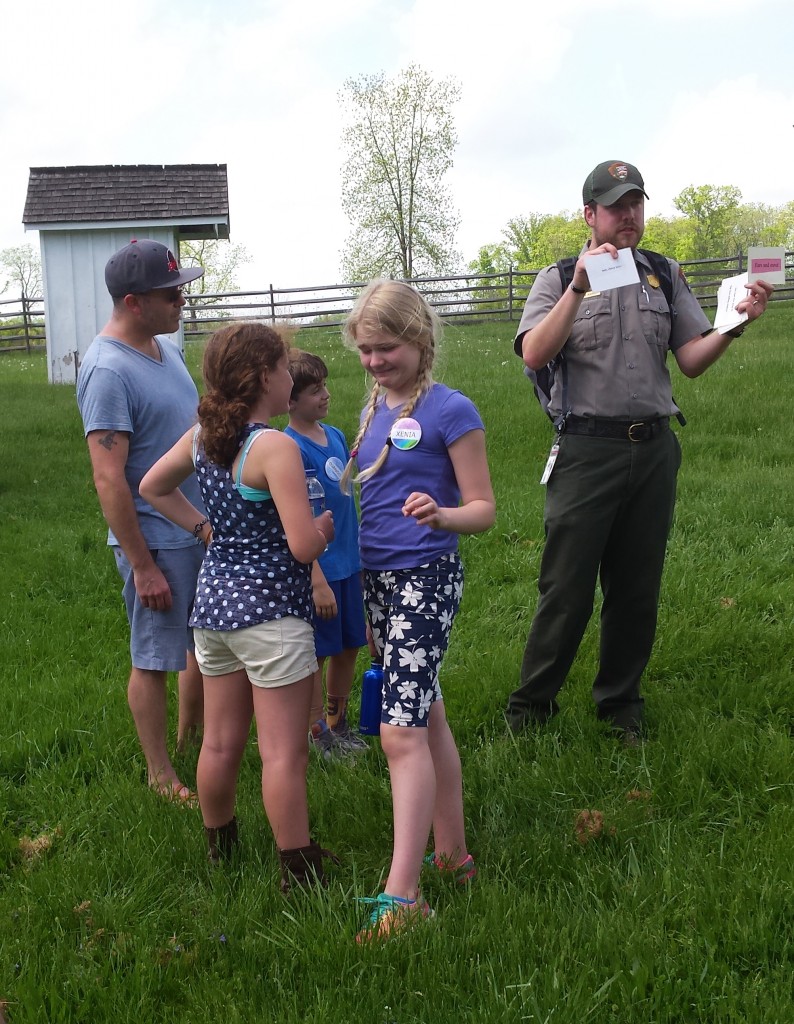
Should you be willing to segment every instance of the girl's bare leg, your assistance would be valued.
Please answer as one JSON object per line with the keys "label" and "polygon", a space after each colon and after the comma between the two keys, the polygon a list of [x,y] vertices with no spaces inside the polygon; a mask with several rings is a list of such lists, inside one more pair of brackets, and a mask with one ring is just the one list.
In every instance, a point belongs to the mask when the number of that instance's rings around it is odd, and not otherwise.
{"label": "girl's bare leg", "polygon": [[467,855],[463,806],[462,770],[459,753],[447,720],[443,700],[433,702],[430,713],[428,730],[430,748],[435,772],[436,784],[435,805],[433,813],[433,829],[435,852],[451,864],[458,865]]}
{"label": "girl's bare leg", "polygon": [[311,674],[298,682],[275,688],[253,687],[253,703],[257,725],[259,749],[262,761],[262,796],[265,809],[277,846],[281,849],[293,849],[307,846],[309,842],[309,828],[306,783],[308,752],[306,725],[311,704],[313,679]]}
{"label": "girl's bare leg", "polygon": [[205,731],[197,768],[197,786],[204,824],[211,828],[223,826],[229,822],[234,815],[237,779],[240,765],[249,734],[253,711],[252,688],[245,671],[240,671],[222,676],[205,678]]}
{"label": "girl's bare leg", "polygon": [[436,778],[427,729],[385,725],[381,725],[381,743],[387,758],[391,780],[394,829],[394,843],[392,861],[384,890],[391,895],[413,900],[417,897],[421,869],[431,827],[436,799]]}

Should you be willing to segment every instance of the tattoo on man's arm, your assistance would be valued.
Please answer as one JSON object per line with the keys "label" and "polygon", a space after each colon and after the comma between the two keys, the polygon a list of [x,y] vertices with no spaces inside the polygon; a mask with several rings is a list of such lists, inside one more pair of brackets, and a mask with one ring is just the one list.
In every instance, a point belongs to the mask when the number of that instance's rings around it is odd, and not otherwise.
{"label": "tattoo on man's arm", "polygon": [[116,443],[115,438],[117,431],[112,430],[102,437],[98,439],[98,444],[105,448],[109,452]]}

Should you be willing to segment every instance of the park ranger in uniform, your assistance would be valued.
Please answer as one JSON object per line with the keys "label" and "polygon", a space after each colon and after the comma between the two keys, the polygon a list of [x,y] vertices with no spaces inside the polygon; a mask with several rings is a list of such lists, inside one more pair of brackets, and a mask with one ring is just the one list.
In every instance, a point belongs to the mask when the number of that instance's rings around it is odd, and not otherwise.
{"label": "park ranger in uniform", "polygon": [[[639,741],[644,712],[639,682],[652,650],[666,545],[673,514],[680,448],[669,419],[677,414],[666,360],[669,349],[683,374],[696,378],[718,359],[749,324],[764,312],[773,289],[763,281],[752,282],[736,308],[748,321],[724,333],[713,331],[676,262],[667,260],[672,281],[672,310],[651,261],[637,249],[644,231],[645,184],[639,170],[625,161],[601,162],[584,180],[583,217],[591,232],[566,288],[557,264],[540,271],[529,294],[514,343],[515,351],[534,372],[563,354],[565,373],[556,372],[548,411],[558,425],[558,436],[546,467],[545,542],[539,579],[539,600],[521,666],[520,684],[509,699],[505,720],[514,733],[530,723],[545,721],[558,711],[557,700],[592,612],[596,583],[600,576],[602,594],[600,663],[592,688],[598,714],[630,745]],[[586,266],[596,256],[615,258],[626,248],[632,250],[640,282],[600,292],[592,292]]]}

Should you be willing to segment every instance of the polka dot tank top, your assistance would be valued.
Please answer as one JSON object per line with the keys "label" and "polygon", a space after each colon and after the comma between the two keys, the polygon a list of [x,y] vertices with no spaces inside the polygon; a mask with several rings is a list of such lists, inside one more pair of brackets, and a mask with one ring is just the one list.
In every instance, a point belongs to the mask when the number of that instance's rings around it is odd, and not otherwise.
{"label": "polka dot tank top", "polygon": [[[244,628],[292,615],[312,622],[312,608],[310,566],[298,562],[289,550],[283,527],[273,500],[253,501],[243,498],[236,489],[230,470],[209,462],[200,444],[196,452],[196,470],[204,502],[213,530],[213,539],[205,555],[199,576],[190,625],[217,631],[227,631]],[[267,428],[264,423],[246,424],[240,439],[241,447],[252,431]]]}

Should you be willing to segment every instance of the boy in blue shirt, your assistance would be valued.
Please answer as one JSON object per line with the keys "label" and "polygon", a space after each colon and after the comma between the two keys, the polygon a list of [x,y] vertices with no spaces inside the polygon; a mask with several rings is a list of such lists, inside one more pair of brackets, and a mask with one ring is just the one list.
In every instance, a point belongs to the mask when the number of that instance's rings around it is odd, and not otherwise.
{"label": "boy in blue shirt", "polygon": [[[366,630],[360,575],[357,514],[353,497],[344,495],[339,488],[339,481],[349,458],[347,443],[340,429],[320,422],[327,414],[330,396],[326,386],[328,367],[318,356],[293,348],[289,355],[289,366],[293,381],[288,425],[284,431],[299,444],[306,469],[313,469],[325,492],[326,507],[333,512],[335,539],[312,567],[316,654],[320,668],[315,677],[310,726],[312,740],[316,749],[326,759],[367,749],[366,741],[352,729],[347,720],[347,706],[353,682],[358,649],[366,644]],[[326,711],[323,715],[322,674],[326,659]]]}

